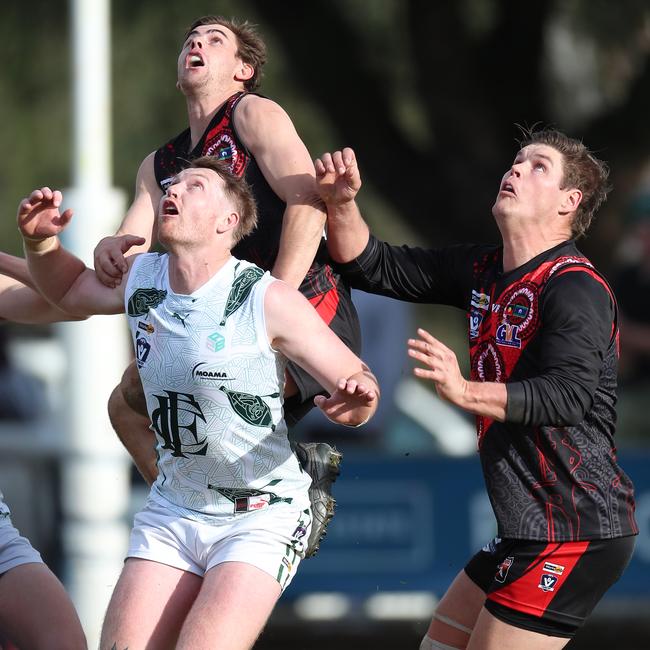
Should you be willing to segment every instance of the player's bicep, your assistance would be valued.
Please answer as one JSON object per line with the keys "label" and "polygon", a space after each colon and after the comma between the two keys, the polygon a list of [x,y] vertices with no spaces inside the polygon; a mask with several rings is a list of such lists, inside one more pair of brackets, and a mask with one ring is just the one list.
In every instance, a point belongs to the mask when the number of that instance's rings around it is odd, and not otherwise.
{"label": "player's bicep", "polygon": [[309,302],[297,291],[279,281],[269,286],[265,296],[265,312],[268,336],[272,346],[301,367],[318,380],[325,389],[332,393],[339,378],[351,376],[364,370],[362,362],[327,326]]}
{"label": "player's bicep", "polygon": [[300,138],[291,120],[285,111],[272,101],[260,97],[248,96],[235,113],[235,125],[242,141],[254,156],[265,178],[275,193],[286,203],[299,203],[313,200],[315,193],[315,173],[311,157],[306,147]]}

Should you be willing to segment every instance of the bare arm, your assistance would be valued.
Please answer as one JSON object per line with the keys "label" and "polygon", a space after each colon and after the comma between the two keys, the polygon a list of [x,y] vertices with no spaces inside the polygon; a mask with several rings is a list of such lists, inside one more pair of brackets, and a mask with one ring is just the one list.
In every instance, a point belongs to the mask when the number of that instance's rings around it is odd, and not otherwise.
{"label": "bare arm", "polygon": [[[52,305],[37,291],[14,279],[0,273],[0,319],[19,323],[32,324],[44,324],[62,321],[79,320],[79,318],[67,313]],[[26,261],[22,260],[27,267]]]}
{"label": "bare arm", "polygon": [[265,298],[265,313],[268,336],[273,346],[316,378],[330,394],[330,398],[316,398],[315,402],[328,418],[338,423],[350,426],[357,426],[366,422],[374,413],[378,405],[379,391],[377,381],[365,364],[352,352],[341,341],[324,323],[310,304],[300,293],[282,282],[274,282],[267,290]]}
{"label": "bare arm", "polygon": [[17,257],[0,251],[0,273],[1,273],[23,284],[34,289],[35,287],[30,275],[26,260],[23,258]]}
{"label": "bare arm", "polygon": [[18,214],[18,225],[23,236],[27,262],[33,279],[40,292],[50,301],[66,312],[82,318],[92,314],[108,314],[124,312],[124,291],[122,287],[110,288],[101,283],[93,270],[86,267],[83,262],[61,246],[58,235],[68,224],[72,216],[72,210],[67,210],[62,214],[58,211],[62,200],[62,193],[45,187],[35,191],[20,203]]}
{"label": "bare arm", "polygon": [[506,383],[468,381],[461,375],[456,356],[452,351],[421,327],[418,331],[419,339],[409,339],[409,356],[424,364],[425,368],[416,367],[413,372],[417,377],[432,380],[440,398],[453,404],[472,414],[484,416],[502,422],[506,420],[507,394]]}
{"label": "bare arm", "polygon": [[368,242],[370,234],[368,227],[362,217],[354,199],[361,186],[361,179],[353,149],[347,148],[332,154],[326,153],[315,161],[318,190],[327,208],[327,243],[330,254],[335,261],[342,263],[352,261],[362,253]]}
{"label": "bare arm", "polygon": [[[94,256],[95,269],[100,280],[108,286],[116,286],[121,282],[122,276],[127,270],[125,255],[127,251],[131,255],[148,251],[154,238],[155,215],[162,193],[155,179],[154,166],[155,151],[145,158],[139,168],[136,180],[135,197],[122,222],[115,236],[106,237],[100,241],[95,249]],[[142,239],[135,245],[123,236],[128,234]]]}
{"label": "bare arm", "polygon": [[265,178],[273,190],[286,203],[278,256],[272,271],[274,276],[297,288],[303,280],[313,261],[322,237],[325,220],[325,211],[316,191],[314,167],[308,152],[285,111],[273,101],[250,94],[243,99],[235,112],[234,123],[242,141],[255,157]]}

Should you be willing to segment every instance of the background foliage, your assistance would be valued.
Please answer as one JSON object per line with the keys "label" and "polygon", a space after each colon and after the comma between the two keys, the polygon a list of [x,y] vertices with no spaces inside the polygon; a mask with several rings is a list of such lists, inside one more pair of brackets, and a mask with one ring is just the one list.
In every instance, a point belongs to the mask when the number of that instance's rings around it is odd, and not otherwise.
{"label": "background foliage", "polygon": [[[185,102],[175,87],[176,58],[185,29],[195,17],[213,12],[257,22],[270,48],[262,91],[285,106],[313,155],[349,145],[356,149],[365,182],[359,199],[375,233],[391,241],[435,245],[461,240],[493,241],[498,236],[489,211],[500,179],[517,149],[518,125],[552,124],[583,140],[612,166],[615,189],[582,247],[606,272],[624,226],[623,217],[630,194],[639,184],[648,183],[647,156],[650,132],[646,125],[650,107],[650,8],[645,0],[552,0],[525,4],[512,0],[461,0],[457,2],[431,2],[427,0],[323,0],[270,2],[262,0],[188,0],[184,2],[112,0],[113,85],[113,181],[131,196],[138,164],[150,152],[185,127]],[[5,1],[0,29],[0,46],[5,64],[0,70],[0,148],[0,233],[3,250],[20,252],[13,216],[19,199],[33,188],[45,184],[65,188],[71,183],[71,97],[69,5],[65,0],[32,0],[29,4]],[[423,320],[448,321],[452,347],[465,348],[459,323],[443,307],[425,314]]]}
{"label": "background foliage", "polygon": [[[650,46],[650,9],[644,0],[574,0],[518,3],[513,0],[467,0],[435,3],[424,0],[325,0],[269,2],[249,0],[168,2],[113,0],[114,182],[131,193],[135,173],[143,156],[184,127],[184,101],[175,88],[175,60],[185,27],[198,15],[214,12],[245,17],[259,24],[271,51],[262,90],[285,105],[313,154],[350,144],[358,151],[365,181],[364,198],[367,214],[381,234],[395,240],[441,243],[464,238],[493,239],[495,235],[489,211],[499,178],[515,152],[516,124],[551,123],[583,139],[612,165],[616,189],[585,247],[602,265],[620,228],[620,212],[628,191],[643,175],[650,133],[645,123],[650,101],[648,54]],[[29,3],[4,2],[0,33],[5,65],[0,72],[1,146],[5,154],[0,162],[0,199],[3,247],[16,251],[13,216],[18,199],[38,183],[67,186],[70,176],[70,90],[69,9],[65,0],[33,0]]]}

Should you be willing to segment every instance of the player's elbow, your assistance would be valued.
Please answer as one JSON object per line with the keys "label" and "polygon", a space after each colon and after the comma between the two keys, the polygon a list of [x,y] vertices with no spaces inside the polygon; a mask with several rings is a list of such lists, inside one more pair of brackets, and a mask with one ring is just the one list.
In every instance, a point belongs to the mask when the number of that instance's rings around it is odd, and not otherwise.
{"label": "player's elbow", "polygon": [[557,427],[566,427],[577,426],[583,421],[593,405],[593,398],[581,385],[572,383],[562,383],[556,386],[556,396],[548,400],[548,424]]}
{"label": "player's elbow", "polygon": [[521,385],[521,394],[523,407],[520,412],[520,417],[516,416],[516,409],[509,409],[510,420],[518,421],[527,426],[541,426],[564,427],[576,426],[583,421],[593,405],[593,394],[580,383],[563,378],[555,377],[546,377],[533,380],[522,380]]}

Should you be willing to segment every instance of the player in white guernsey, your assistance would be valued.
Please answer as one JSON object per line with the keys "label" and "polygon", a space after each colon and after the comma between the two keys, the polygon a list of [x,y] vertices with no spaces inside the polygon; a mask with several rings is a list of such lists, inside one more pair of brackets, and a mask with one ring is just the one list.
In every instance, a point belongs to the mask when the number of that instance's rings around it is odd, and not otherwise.
{"label": "player in white guernsey", "polygon": [[[44,563],[40,555],[12,524],[10,512],[0,491],[0,645],[9,640],[17,647],[41,649],[50,648],[63,648],[81,650],[87,647],[81,624],[72,603],[63,586],[54,574]],[[38,293],[31,288],[5,275],[0,275],[0,321],[10,321],[28,324],[47,323],[71,319],[69,315],[51,305]]]}
{"label": "player in white guernsey", "polygon": [[350,426],[362,425],[376,411],[379,394],[376,380],[363,363],[336,337],[299,292],[250,264],[231,257],[230,249],[255,226],[255,206],[246,184],[233,176],[213,157],[199,159],[173,179],[158,209],[158,236],[168,253],[130,256],[127,281],[112,289],[99,282],[95,273],[62,247],[56,235],[67,225],[72,212],[59,213],[61,194],[42,187],[20,204],[18,219],[32,276],[44,296],[73,315],[127,312],[151,422],[157,439],[159,473],[144,509],[136,517],[127,560],[108,609],[100,647],[157,647],[250,649],[301,560],[310,525],[309,477],[303,473],[288,443],[281,407],[286,358],[299,364],[325,386],[331,396],[314,398],[328,419]]}

